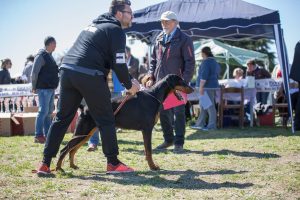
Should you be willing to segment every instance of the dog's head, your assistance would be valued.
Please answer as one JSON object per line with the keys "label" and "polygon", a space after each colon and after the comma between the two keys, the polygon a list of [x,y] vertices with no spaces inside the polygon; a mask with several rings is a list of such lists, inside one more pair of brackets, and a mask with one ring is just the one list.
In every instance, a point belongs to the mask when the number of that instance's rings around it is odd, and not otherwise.
{"label": "dog's head", "polygon": [[[177,75],[173,74],[169,74],[171,75],[167,75],[164,79],[167,83],[169,87],[173,90],[176,91],[177,90],[185,93],[188,94],[192,93],[195,90],[187,84],[182,78]],[[174,93],[177,97],[176,92]]]}

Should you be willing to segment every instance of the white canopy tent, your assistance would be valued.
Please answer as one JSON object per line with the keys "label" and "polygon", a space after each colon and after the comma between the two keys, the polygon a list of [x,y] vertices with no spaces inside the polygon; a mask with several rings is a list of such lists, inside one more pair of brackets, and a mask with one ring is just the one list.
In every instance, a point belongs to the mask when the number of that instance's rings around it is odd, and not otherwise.
{"label": "white canopy tent", "polygon": [[197,46],[194,53],[195,53],[195,57],[196,61],[201,61],[202,59],[201,53],[201,49],[206,46],[211,48],[213,54],[220,63],[224,63],[226,66],[226,70],[223,76],[223,80],[225,78],[229,79],[229,65],[233,65],[237,66],[238,65],[246,67],[246,64],[249,59],[255,59],[264,62],[267,70],[269,66],[269,64],[268,55],[262,53],[233,46],[229,45],[213,39],[208,39],[210,40],[206,40],[198,41],[194,42],[194,46]]}

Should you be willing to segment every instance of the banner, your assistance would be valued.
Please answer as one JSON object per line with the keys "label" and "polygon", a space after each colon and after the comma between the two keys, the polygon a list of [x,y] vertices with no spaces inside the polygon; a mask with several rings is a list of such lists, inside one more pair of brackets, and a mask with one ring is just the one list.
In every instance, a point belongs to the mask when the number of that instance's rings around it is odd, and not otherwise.
{"label": "banner", "polygon": [[31,96],[34,95],[31,91],[31,83],[27,84],[14,84],[4,85],[0,85],[0,98],[7,97],[27,96]]}

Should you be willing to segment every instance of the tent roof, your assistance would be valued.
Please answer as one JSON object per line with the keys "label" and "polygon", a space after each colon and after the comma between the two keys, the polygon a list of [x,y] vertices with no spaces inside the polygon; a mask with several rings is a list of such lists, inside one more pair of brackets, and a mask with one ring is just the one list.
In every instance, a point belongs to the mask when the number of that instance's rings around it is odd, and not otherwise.
{"label": "tent roof", "polygon": [[170,0],[165,2],[159,3],[134,12],[133,26],[126,30],[127,35],[135,37],[145,42],[150,43],[161,30],[161,25],[159,20],[162,13],[169,10],[174,12],[177,14],[181,29],[182,30],[194,39],[205,38],[221,38],[227,40],[236,40],[248,38],[251,39],[256,39],[265,38],[274,39],[273,24],[280,24],[279,12],[265,8],[239,0]]}
{"label": "tent roof", "polygon": [[202,48],[206,46],[210,47],[214,55],[218,60],[219,62],[226,63],[226,55],[228,52],[229,64],[232,65],[239,65],[246,66],[246,62],[250,59],[255,59],[259,60],[266,61],[268,60],[268,56],[269,55],[258,52],[251,50],[241,48],[222,43],[222,42],[216,40],[210,39],[211,40],[206,40],[202,42],[196,42],[195,41],[194,46],[198,46],[195,50],[195,59],[198,60],[202,60],[201,54],[200,53]]}

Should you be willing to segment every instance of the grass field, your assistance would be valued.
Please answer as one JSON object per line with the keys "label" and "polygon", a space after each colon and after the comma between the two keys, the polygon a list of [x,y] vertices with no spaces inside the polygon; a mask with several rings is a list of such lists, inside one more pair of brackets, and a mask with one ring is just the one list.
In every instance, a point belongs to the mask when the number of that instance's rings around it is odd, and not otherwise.
{"label": "grass field", "polygon": [[[187,129],[185,147],[186,151],[182,154],[173,154],[172,149],[165,151],[154,151],[154,160],[161,167],[161,171],[150,171],[144,158],[142,137],[141,133],[132,131],[124,131],[118,134],[120,153],[120,160],[136,169],[135,173],[123,175],[105,175],[106,161],[101,151],[91,152],[86,152],[86,146],[79,151],[76,158],[76,162],[81,169],[75,170],[69,168],[68,159],[64,164],[65,173],[55,173],[55,177],[49,178],[40,178],[31,172],[42,158],[43,145],[33,143],[33,136],[0,138],[0,199],[131,199],[250,199],[300,199],[300,139],[299,134],[293,135],[287,129],[259,128],[248,128],[244,129],[225,129],[212,132],[204,132]],[[154,131],[153,147],[162,142],[162,134]],[[66,134],[64,144],[71,138],[71,134]]]}

